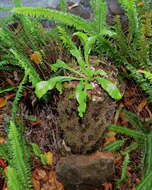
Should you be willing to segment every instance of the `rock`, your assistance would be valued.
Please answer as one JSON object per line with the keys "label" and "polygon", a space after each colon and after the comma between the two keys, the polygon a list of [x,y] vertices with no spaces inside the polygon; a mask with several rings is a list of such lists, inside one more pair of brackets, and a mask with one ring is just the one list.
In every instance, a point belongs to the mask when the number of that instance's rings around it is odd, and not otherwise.
{"label": "rock", "polygon": [[[63,92],[58,103],[57,109],[58,113],[58,118],[57,118],[59,126],[61,127],[64,133],[64,138],[66,145],[71,148],[72,153],[80,154],[84,154],[94,152],[98,149],[102,142],[104,137],[104,133],[113,121],[114,114],[117,106],[117,101],[111,98],[107,93],[96,81],[91,81],[94,85],[93,89],[87,92],[86,110],[82,118],[78,116],[78,104],[75,97],[75,89],[77,85],[74,81],[63,83]],[[105,72],[109,74],[107,79],[111,81],[118,86],[117,73],[117,69],[107,63],[104,69],[105,65],[100,64],[100,66],[94,66],[94,70],[99,69],[106,71]],[[89,62],[93,64],[98,59],[90,56]]]}
{"label": "rock", "polygon": [[56,170],[56,174],[57,180],[61,182],[64,186],[66,190],[82,190],[86,189],[93,190],[93,189],[98,187],[106,181],[113,178],[114,171],[114,167],[113,162],[114,164],[114,158],[112,154],[107,152],[101,153],[103,152],[99,152],[89,155],[75,155],[67,156],[66,158],[62,158],[57,165]]}
{"label": "rock", "polygon": [[117,0],[111,0],[108,4],[108,6],[110,14],[117,15],[124,15],[124,12]]}

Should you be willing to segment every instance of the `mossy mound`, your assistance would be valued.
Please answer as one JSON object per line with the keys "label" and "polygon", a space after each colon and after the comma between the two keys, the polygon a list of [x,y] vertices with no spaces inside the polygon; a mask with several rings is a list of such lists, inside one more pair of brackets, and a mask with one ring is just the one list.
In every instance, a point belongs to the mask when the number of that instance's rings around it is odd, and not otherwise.
{"label": "mossy mound", "polygon": [[109,125],[112,122],[116,107],[116,101],[115,101],[107,95],[105,96],[106,93],[103,90],[103,97],[102,101],[92,101],[92,100],[88,98],[87,105],[87,109],[85,113],[83,118],[79,118],[77,108],[77,103],[75,99],[68,99],[68,96],[69,92],[67,89],[63,94],[58,104],[58,115],[59,113],[58,121],[59,125],[60,125],[64,132],[65,137],[65,141],[67,144],[71,149],[73,153],[81,153],[85,154],[89,151],[95,150],[99,147],[100,143],[103,138],[103,134],[105,130]]}

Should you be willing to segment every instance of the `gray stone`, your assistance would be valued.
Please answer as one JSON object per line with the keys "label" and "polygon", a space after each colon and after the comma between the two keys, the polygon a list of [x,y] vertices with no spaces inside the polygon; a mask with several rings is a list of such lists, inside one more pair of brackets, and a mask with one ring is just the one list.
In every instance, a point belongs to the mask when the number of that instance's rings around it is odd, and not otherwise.
{"label": "gray stone", "polygon": [[57,165],[56,170],[56,172],[57,180],[61,182],[64,186],[66,190],[82,190],[87,189],[92,190],[102,185],[105,181],[110,180],[113,178],[114,171],[114,167],[113,162],[114,164],[114,159],[112,153],[104,152],[105,153],[99,152],[89,155],[75,155],[67,156],[66,158],[62,158]]}

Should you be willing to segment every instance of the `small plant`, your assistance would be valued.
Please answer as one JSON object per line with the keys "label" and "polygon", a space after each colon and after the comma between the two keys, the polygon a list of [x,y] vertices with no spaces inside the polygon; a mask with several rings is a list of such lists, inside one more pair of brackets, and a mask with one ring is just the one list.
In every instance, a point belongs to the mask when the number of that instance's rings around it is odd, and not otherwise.
{"label": "small plant", "polygon": [[[152,164],[152,126],[148,128],[146,127],[149,122],[150,124],[150,121],[144,122],[141,121],[135,114],[124,109],[122,109],[123,116],[127,119],[134,129],[130,129],[125,127],[126,126],[121,126],[113,124],[111,124],[109,130],[118,133],[131,137],[135,139],[135,142],[133,142],[127,147],[126,147],[124,151],[121,151],[121,154],[125,156],[124,165],[123,163],[122,170],[122,174],[121,179],[117,180],[117,186],[119,187],[121,182],[126,179],[126,172],[127,166],[129,162],[129,153],[134,150],[138,148],[142,149],[141,150],[141,165],[140,165],[142,172],[142,180],[140,184],[136,187],[136,189],[141,190],[145,190],[150,189],[152,185],[152,181],[149,176],[151,176]],[[116,151],[118,148],[122,146],[123,140],[121,144],[119,139],[118,141],[113,142],[103,149],[107,151],[111,150],[111,146],[114,142],[115,146],[115,150],[113,147],[112,151]]]}
{"label": "small plant", "polygon": [[53,89],[56,85],[56,87],[62,94],[62,83],[66,81],[78,81],[78,83],[75,92],[75,96],[79,104],[78,109],[80,118],[84,116],[83,115],[86,109],[86,103],[87,91],[92,89],[94,88],[93,83],[95,81],[99,84],[100,84],[103,89],[108,92],[109,95],[113,98],[117,100],[121,99],[121,95],[119,90],[113,83],[106,79],[107,74],[102,70],[99,70],[101,69],[95,71],[93,67],[89,64],[89,56],[91,49],[92,45],[96,42],[97,36],[89,37],[84,33],[80,32],[75,33],[74,35],[80,37],[81,41],[84,46],[84,58],[82,52],[81,54],[81,49],[76,47],[72,41],[62,28],[59,27],[59,29],[61,37],[60,37],[64,44],[69,50],[72,55],[76,58],[79,68],[79,70],[71,67],[67,64],[60,60],[59,61],[58,59],[56,64],[51,65],[51,69],[55,71],[61,68],[70,71],[71,74],[67,76],[60,76],[54,77],[50,79],[47,81],[43,81],[39,82],[36,86],[36,91],[35,91],[38,97],[41,98],[47,91]]}

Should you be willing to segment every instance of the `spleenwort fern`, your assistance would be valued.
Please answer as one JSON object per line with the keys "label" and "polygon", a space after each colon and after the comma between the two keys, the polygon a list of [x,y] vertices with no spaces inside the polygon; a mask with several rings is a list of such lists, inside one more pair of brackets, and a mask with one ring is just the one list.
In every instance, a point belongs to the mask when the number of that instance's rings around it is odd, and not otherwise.
{"label": "spleenwort fern", "polygon": [[40,80],[39,74],[35,71],[34,67],[32,67],[31,62],[30,64],[29,60],[25,59],[27,58],[23,56],[22,55],[17,53],[15,50],[11,49],[10,51],[14,54],[15,58],[17,59],[19,64],[25,71],[25,73],[28,73],[30,82],[32,82],[33,87],[35,87],[35,86]]}
{"label": "spleenwort fern", "polygon": [[10,122],[8,138],[8,142],[5,146],[0,144],[0,155],[4,160],[8,162],[8,185],[10,190],[32,190],[31,174],[30,163],[30,153],[24,136],[23,135],[22,126],[21,122],[19,125],[16,121],[16,118],[17,106],[22,94],[21,94],[24,88],[23,86],[25,83],[29,72],[25,72],[25,75],[21,83],[19,84],[15,99],[13,103],[12,114],[12,118]]}
{"label": "spleenwort fern", "polygon": [[[13,168],[11,171],[10,169],[11,174],[12,173],[14,169],[14,172],[16,173],[16,181],[18,181],[18,184],[16,184],[20,186],[16,189],[20,190],[24,189],[25,190],[30,190],[32,189],[31,178],[31,172],[29,167],[29,163],[26,162],[24,156],[25,158],[25,154],[23,152],[23,148],[21,145],[20,139],[20,135],[18,130],[14,122],[12,121],[11,120],[10,125],[8,138],[9,142],[9,153],[11,157],[10,162],[10,167]],[[14,187],[13,180],[15,176],[12,176],[12,175],[8,173],[9,178],[8,179],[8,183],[10,187]],[[9,172],[9,170],[7,171]]]}
{"label": "spleenwort fern", "polygon": [[[152,181],[150,177],[149,176],[150,171],[151,173],[152,167],[152,131],[149,132],[146,127],[145,128],[147,122],[144,122],[140,121],[138,117],[135,117],[135,114],[132,113],[125,110],[122,110],[123,114],[124,112],[124,117],[127,117],[127,119],[132,125],[135,129],[134,130],[126,128],[123,126],[116,125],[112,124],[110,127],[110,130],[114,131],[114,132],[122,134],[127,136],[132,137],[137,141],[135,142],[134,142],[123,151],[122,152],[121,151],[122,155],[126,155],[125,158],[124,164],[122,170],[122,175],[120,180],[117,181],[119,187],[120,183],[125,179],[126,166],[127,167],[129,160],[128,154],[132,151],[139,147],[140,148],[142,153],[141,155],[141,167],[143,170],[143,165],[144,165],[143,177],[142,181],[141,182],[137,187],[138,190],[146,190],[151,188],[152,186]],[[138,127],[136,126],[139,125]],[[143,163],[142,162],[144,162],[144,164]]]}
{"label": "spleenwort fern", "polygon": [[125,181],[127,169],[129,162],[129,154],[126,154],[124,160],[122,167],[122,171],[121,178],[120,179],[116,181],[117,187],[120,188],[120,184],[124,179]]}
{"label": "spleenwort fern", "polygon": [[19,85],[18,88],[15,98],[14,103],[13,101],[12,114],[12,120],[15,121],[16,119],[16,115],[18,103],[22,95],[22,93],[24,88],[23,84],[24,85],[27,79],[27,77],[28,73],[26,72],[22,81]]}
{"label": "spleenwort fern", "polygon": [[85,32],[89,35],[95,35],[99,34],[103,35],[107,35],[107,34],[111,36],[113,33],[109,30],[105,23],[106,19],[106,3],[102,0],[96,0],[98,1],[91,0],[91,4],[94,11],[95,16],[93,21],[88,21],[80,17],[73,15],[73,14],[55,10],[51,10],[44,8],[34,8],[30,7],[16,8],[11,11],[14,13],[16,13],[28,16],[40,18],[45,18],[49,20],[52,20],[59,21],[66,25],[75,27],[77,31],[78,30],[81,30]]}

